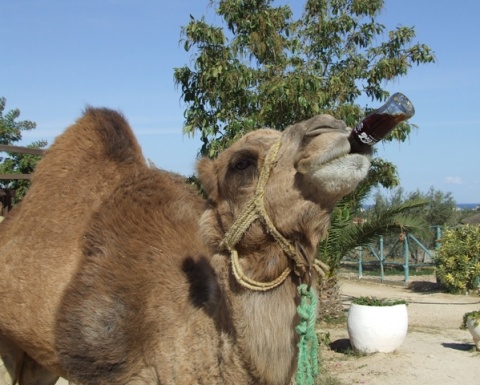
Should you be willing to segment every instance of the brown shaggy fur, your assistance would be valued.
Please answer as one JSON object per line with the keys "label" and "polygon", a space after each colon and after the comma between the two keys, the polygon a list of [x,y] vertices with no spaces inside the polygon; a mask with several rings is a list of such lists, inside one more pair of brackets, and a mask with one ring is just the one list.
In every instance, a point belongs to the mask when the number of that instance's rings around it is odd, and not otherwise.
{"label": "brown shaggy fur", "polygon": [[[209,198],[206,203],[180,176],[147,167],[131,130],[122,116],[112,110],[88,108],[82,117],[57,140],[37,167],[31,189],[23,202],[0,226],[0,353],[14,383],[20,375],[24,384],[50,384],[60,375],[82,384],[289,384],[296,368],[296,287],[301,279],[292,274],[281,286],[268,292],[253,292],[238,285],[231,272],[228,253],[219,246],[224,235],[254,192],[260,168],[271,145],[282,134],[271,130],[259,130],[247,135],[213,161],[204,159],[198,163],[198,173]],[[290,127],[284,134],[277,164],[271,174],[265,193],[265,206],[277,229],[313,262],[317,242],[327,229],[330,213],[337,199],[351,191],[366,174],[369,164],[365,156],[350,153],[345,124],[325,115]],[[291,262],[259,222],[254,222],[237,246],[243,269],[249,277],[263,281],[275,279]],[[39,370],[26,372],[28,364]]]}

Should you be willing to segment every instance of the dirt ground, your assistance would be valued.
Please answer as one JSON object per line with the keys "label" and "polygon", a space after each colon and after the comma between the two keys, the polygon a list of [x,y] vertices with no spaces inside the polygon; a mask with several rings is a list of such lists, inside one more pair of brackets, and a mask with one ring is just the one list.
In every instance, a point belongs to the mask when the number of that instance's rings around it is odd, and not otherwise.
{"label": "dirt ground", "polygon": [[452,295],[438,292],[432,278],[413,278],[408,285],[403,285],[402,276],[385,283],[373,280],[350,278],[341,278],[341,291],[343,304],[347,311],[353,297],[372,296],[383,298],[400,298],[408,301],[409,330],[405,341],[396,352],[387,354],[383,353],[364,355],[353,354],[350,348],[346,324],[334,326],[323,326],[322,333],[329,333],[331,343],[329,348],[322,347],[322,357],[332,376],[338,378],[343,384],[393,385],[407,384],[438,385],[480,384],[480,352],[475,352],[472,338],[468,330],[459,329],[464,312],[480,309],[480,297],[476,295]]}

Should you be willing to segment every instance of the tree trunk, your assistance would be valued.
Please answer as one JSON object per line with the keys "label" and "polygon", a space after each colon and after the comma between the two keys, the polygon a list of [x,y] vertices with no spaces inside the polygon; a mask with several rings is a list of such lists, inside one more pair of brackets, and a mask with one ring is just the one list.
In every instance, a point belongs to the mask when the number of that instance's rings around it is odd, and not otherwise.
{"label": "tree trunk", "polygon": [[326,279],[324,279],[320,282],[319,287],[318,314],[318,319],[321,321],[327,321],[331,320],[340,319],[345,315],[344,309],[341,298],[340,289],[337,276],[333,275]]}

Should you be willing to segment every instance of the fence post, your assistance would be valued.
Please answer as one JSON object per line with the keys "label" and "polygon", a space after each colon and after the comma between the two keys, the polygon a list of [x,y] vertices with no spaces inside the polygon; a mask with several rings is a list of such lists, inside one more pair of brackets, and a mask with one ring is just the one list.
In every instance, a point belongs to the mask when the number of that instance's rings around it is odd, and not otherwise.
{"label": "fence post", "polygon": [[408,237],[408,233],[407,233],[404,238],[404,267],[405,281],[404,279],[405,284],[408,282],[409,278],[409,248]]}
{"label": "fence post", "polygon": [[363,252],[363,248],[361,245],[359,248],[358,271],[358,277],[360,280],[363,276],[363,268],[362,264]]}
{"label": "fence post", "polygon": [[438,224],[436,227],[436,244],[435,242],[436,251],[438,251],[441,245],[440,241],[441,237],[441,228]]}
{"label": "fence post", "polygon": [[384,282],[384,245],[384,241],[383,236],[380,236],[380,263],[381,277],[381,281]]}
{"label": "fence post", "polygon": [[[0,144],[0,152],[15,153],[27,154],[36,155],[43,155],[46,150],[39,148],[33,148],[27,147],[6,145]],[[7,189],[0,189],[0,197],[3,202],[0,201],[0,209],[3,205],[3,210],[0,215],[5,218],[12,207],[12,199],[15,195],[15,190]],[[0,174],[0,180],[30,180],[32,175],[30,174]]]}

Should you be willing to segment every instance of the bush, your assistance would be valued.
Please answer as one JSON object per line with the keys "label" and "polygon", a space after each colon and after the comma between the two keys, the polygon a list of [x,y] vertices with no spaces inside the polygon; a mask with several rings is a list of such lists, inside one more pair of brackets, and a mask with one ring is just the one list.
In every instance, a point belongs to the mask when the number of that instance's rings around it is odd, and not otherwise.
{"label": "bush", "polygon": [[454,293],[465,293],[471,290],[477,290],[480,277],[480,226],[472,226],[467,225],[454,228],[445,231],[441,240],[441,245],[436,260],[436,273],[438,278],[445,286],[448,291]]}
{"label": "bush", "polygon": [[475,328],[480,322],[480,310],[478,311],[474,311],[468,312],[464,314],[461,326],[461,329],[467,329],[467,321],[469,318],[474,320],[474,324]]}
{"label": "bush", "polygon": [[393,306],[401,304],[407,304],[407,301],[399,299],[382,299],[374,297],[359,297],[353,299],[352,302],[354,304],[366,306]]}

